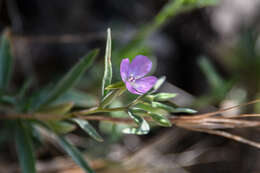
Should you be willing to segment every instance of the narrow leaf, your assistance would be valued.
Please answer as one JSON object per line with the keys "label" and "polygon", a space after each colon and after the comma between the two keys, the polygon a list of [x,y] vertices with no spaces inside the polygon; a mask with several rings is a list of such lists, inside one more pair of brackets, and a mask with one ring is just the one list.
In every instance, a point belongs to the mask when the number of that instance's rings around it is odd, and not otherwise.
{"label": "narrow leaf", "polygon": [[74,103],[72,102],[66,102],[68,103],[57,104],[59,105],[50,106],[38,111],[39,113],[46,114],[65,114],[69,112],[72,108],[74,105]]}
{"label": "narrow leaf", "polygon": [[80,119],[75,118],[71,120],[80,126],[79,127],[92,137],[94,139],[100,142],[103,142],[103,139],[102,138],[95,129],[88,121]]}
{"label": "narrow leaf", "polygon": [[147,103],[140,103],[136,105],[136,108],[139,108],[146,111],[146,112],[151,113],[158,114],[166,115],[170,114],[168,113],[169,111],[160,107],[156,106],[156,107]]}
{"label": "narrow leaf", "polygon": [[73,89],[71,89],[63,95],[54,102],[53,104],[60,104],[69,102],[73,102],[74,104],[74,106],[81,107],[92,107],[96,106],[97,102],[98,102],[98,98],[94,95],[90,94],[92,93],[87,93],[79,90]]}
{"label": "narrow leaf", "polygon": [[36,173],[35,162],[35,157],[33,147],[32,137],[31,134],[23,122],[19,121],[17,124],[15,134],[16,147],[17,149],[20,166],[23,173]]}
{"label": "narrow leaf", "polygon": [[110,91],[103,99],[100,104],[100,107],[104,108],[105,107],[112,103],[115,99],[116,98],[121,95],[125,92],[126,88],[124,88],[126,87],[115,90]]}
{"label": "narrow leaf", "polygon": [[109,85],[111,84],[112,78],[112,71],[111,54],[111,32],[110,28],[108,28],[107,33],[107,41],[106,45],[105,62],[105,66],[103,79],[102,84],[102,97],[104,97],[108,92],[105,88]]}
{"label": "narrow leaf", "polygon": [[125,87],[125,86],[124,82],[120,81],[120,82],[115,83],[107,86],[105,89],[108,90],[119,89]]}
{"label": "narrow leaf", "polygon": [[13,60],[12,61],[11,49],[10,42],[7,36],[7,32],[5,32],[2,36],[1,40],[0,53],[0,91],[3,92],[6,88],[7,87],[11,76]]}
{"label": "narrow leaf", "polygon": [[94,170],[92,170],[83,157],[76,147],[73,146],[70,142],[66,140],[66,138],[62,136],[58,136],[58,141],[65,151],[71,156],[75,163],[79,165],[86,173],[95,173]]}
{"label": "narrow leaf", "polygon": [[164,82],[165,82],[166,78],[167,77],[163,76],[159,78],[153,87],[153,92],[155,92],[161,87]]}
{"label": "narrow leaf", "polygon": [[98,53],[98,50],[96,49],[92,51],[84,57],[67,73],[57,84],[54,88],[45,99],[41,105],[39,106],[45,106],[51,103],[57,99],[61,96],[67,91],[72,88],[81,77],[83,75],[84,71],[88,69],[92,64],[94,60]]}
{"label": "narrow leaf", "polygon": [[32,78],[27,79],[25,82],[24,82],[17,95],[18,95],[18,98],[21,99],[26,95],[26,93],[30,87],[32,83],[33,79],[32,81]]}
{"label": "narrow leaf", "polygon": [[157,101],[166,101],[177,96],[177,94],[175,93],[159,93],[154,95],[154,100]]}
{"label": "narrow leaf", "polygon": [[180,108],[168,105],[169,104],[166,104],[158,102],[152,102],[152,107],[157,108],[163,109],[169,112],[174,113],[196,113],[197,111],[193,109],[187,108]]}
{"label": "narrow leaf", "polygon": [[175,107],[165,104],[158,102],[153,101],[151,104],[152,104],[152,107],[156,108],[160,108],[165,110],[169,112],[175,112],[176,108],[177,107]]}
{"label": "narrow leaf", "polygon": [[130,111],[128,111],[128,115],[135,121],[138,126],[138,128],[133,128],[135,127],[123,129],[123,133],[130,134],[144,135],[149,133],[150,129],[150,127],[148,123],[141,117],[134,114]]}
{"label": "narrow leaf", "polygon": [[189,114],[197,113],[197,111],[193,109],[187,108],[175,108],[175,110],[171,112],[174,113],[191,113]]}
{"label": "narrow leaf", "polygon": [[170,121],[164,116],[163,115],[150,113],[149,115],[153,118],[152,119],[160,125],[166,127],[171,127],[172,125]]}
{"label": "narrow leaf", "polygon": [[76,126],[73,124],[69,123],[65,121],[59,121],[51,120],[44,123],[48,126],[49,130],[50,129],[56,133],[59,134],[66,134],[76,129]]}

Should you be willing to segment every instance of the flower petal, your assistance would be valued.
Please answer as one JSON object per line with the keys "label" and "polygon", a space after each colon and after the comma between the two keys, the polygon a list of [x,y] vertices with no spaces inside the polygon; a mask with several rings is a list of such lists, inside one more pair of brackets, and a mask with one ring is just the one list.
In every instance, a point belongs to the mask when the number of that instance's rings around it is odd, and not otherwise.
{"label": "flower petal", "polygon": [[133,88],[138,92],[143,93],[143,94],[150,90],[155,84],[157,80],[157,78],[153,76],[150,76],[146,77],[136,80],[134,84],[133,83]]}
{"label": "flower petal", "polygon": [[124,82],[126,82],[127,78],[128,78],[128,74],[130,63],[128,58],[126,58],[122,60],[120,66],[120,71],[121,77]]}
{"label": "flower petal", "polygon": [[141,55],[137,55],[132,61],[130,64],[128,74],[128,76],[133,76],[138,79],[139,78],[143,77],[144,76],[150,71],[152,67],[152,63],[151,60],[150,60],[145,56]]}
{"label": "flower petal", "polygon": [[125,82],[127,90],[133,94],[141,95],[143,93],[138,92],[132,85],[130,82]]}

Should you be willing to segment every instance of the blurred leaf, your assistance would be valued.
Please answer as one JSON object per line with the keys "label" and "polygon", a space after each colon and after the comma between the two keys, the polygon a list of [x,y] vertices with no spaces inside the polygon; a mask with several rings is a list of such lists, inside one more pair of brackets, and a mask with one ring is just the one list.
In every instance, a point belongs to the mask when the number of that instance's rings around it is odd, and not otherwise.
{"label": "blurred leaf", "polygon": [[199,57],[199,64],[201,69],[207,78],[208,81],[212,88],[217,88],[221,87],[224,83],[224,82],[215,70],[213,66],[210,61],[206,58],[205,57],[201,57],[200,59]]}
{"label": "blurred leaf", "polygon": [[125,83],[122,81],[118,82],[117,82],[113,84],[109,85],[104,89],[108,90],[119,89],[125,87]]}
{"label": "blurred leaf", "polygon": [[45,123],[48,127],[49,128],[56,133],[61,134],[65,134],[70,132],[76,129],[76,126],[75,125],[64,121],[60,121],[50,120],[51,121],[46,121]]}
{"label": "blurred leaf", "polygon": [[95,106],[98,102],[98,98],[95,96],[85,92],[83,92],[79,90],[73,89],[71,89],[63,95],[54,102],[53,104],[60,104],[68,102],[73,102],[75,106],[84,107],[90,107]]}
{"label": "blurred leaf", "polygon": [[148,123],[141,117],[134,114],[130,111],[128,111],[128,115],[135,121],[138,126],[138,128],[129,128],[123,129],[123,133],[130,134],[144,135],[149,133],[150,129],[150,127]]}
{"label": "blurred leaf", "polygon": [[0,102],[7,104],[16,104],[16,100],[15,97],[7,95],[2,95],[2,97],[0,97]]}
{"label": "blurred leaf", "polygon": [[71,120],[80,126],[79,127],[92,137],[94,139],[100,142],[103,142],[103,139],[98,133],[95,129],[88,121],[80,119],[75,118]]}
{"label": "blurred leaf", "polygon": [[152,119],[160,125],[166,127],[171,127],[172,125],[168,118],[167,118],[164,116],[163,115],[150,113],[149,115],[153,118]]}
{"label": "blurred leaf", "polygon": [[22,172],[25,173],[36,173],[35,162],[35,157],[33,147],[33,143],[31,134],[25,124],[21,121],[20,120],[17,124],[15,133],[16,149],[17,147],[18,156]]}
{"label": "blurred leaf", "polygon": [[74,103],[72,102],[67,102],[69,103],[64,103],[60,104],[47,107],[46,107],[43,109],[41,111],[41,109],[37,112],[44,114],[65,114],[71,110],[74,105]]}
{"label": "blurred leaf", "polygon": [[118,67],[123,57],[128,57],[131,59],[141,52],[141,50],[145,48],[146,46],[144,43],[150,35],[160,28],[164,26],[166,24],[174,17],[183,12],[184,12],[197,8],[199,8],[207,6],[216,5],[218,1],[219,0],[169,0],[162,8],[160,11],[155,17],[153,21],[146,24],[138,30],[138,31],[128,43],[120,49],[115,52],[113,52],[113,55],[118,58],[116,62],[115,62]]}
{"label": "blurred leaf", "polygon": [[61,136],[57,136],[58,138],[58,140],[60,144],[67,153],[71,156],[75,163],[79,165],[86,173],[95,173],[94,170],[92,170],[85,160],[83,156],[81,154],[76,147],[75,147],[68,141],[67,141],[65,137]]}
{"label": "blurred leaf", "polygon": [[17,94],[19,99],[22,99],[25,95],[32,83],[32,78],[30,78],[24,82],[22,87],[20,89],[18,93],[19,94]]}
{"label": "blurred leaf", "polygon": [[98,53],[98,51],[99,50],[95,49],[82,58],[66,75],[62,78],[50,92],[47,97],[45,97],[43,102],[41,103],[40,107],[46,106],[47,105],[51,103],[57,99],[65,93],[74,86],[79,79],[80,79],[84,72],[86,70],[91,66],[94,60]]}
{"label": "blurred leaf", "polygon": [[10,41],[8,38],[7,32],[5,32],[2,36],[1,40],[0,55],[0,93],[4,92],[4,91],[8,85],[11,76],[13,60],[11,53],[11,48]]}
{"label": "blurred leaf", "polygon": [[104,74],[102,82],[102,97],[107,96],[105,95],[109,92],[104,89],[109,85],[111,84],[112,78],[112,71],[111,54],[111,32],[110,28],[108,28],[107,33],[107,39],[106,48],[105,59],[105,63]]}

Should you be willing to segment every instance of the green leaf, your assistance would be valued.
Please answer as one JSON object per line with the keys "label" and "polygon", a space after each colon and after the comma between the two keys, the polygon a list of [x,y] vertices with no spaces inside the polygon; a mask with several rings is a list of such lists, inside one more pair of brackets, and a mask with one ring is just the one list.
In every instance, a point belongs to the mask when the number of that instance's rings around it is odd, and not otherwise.
{"label": "green leaf", "polygon": [[151,116],[153,120],[159,124],[160,125],[166,127],[171,127],[172,125],[170,121],[168,120],[170,119],[168,119],[164,116],[163,115],[150,113],[149,116]]}
{"label": "green leaf", "polygon": [[111,32],[110,28],[108,28],[107,33],[107,41],[106,45],[105,62],[105,66],[103,79],[102,84],[102,97],[107,96],[105,95],[109,92],[104,89],[109,85],[111,84],[112,78],[112,71],[111,54]]}
{"label": "green leaf", "polygon": [[174,112],[176,108],[177,107],[175,107],[165,104],[158,102],[153,101],[151,104],[153,106],[151,107],[163,109],[169,112]]}
{"label": "green leaf", "polygon": [[187,108],[175,108],[175,110],[171,112],[174,113],[189,113],[190,114],[197,113],[197,111],[193,109]]}
{"label": "green leaf", "polygon": [[5,32],[2,36],[1,40],[0,55],[0,91],[3,92],[5,92],[4,91],[8,85],[11,76],[13,60],[11,52],[11,48],[10,41],[8,38],[7,32]]}
{"label": "green leaf", "polygon": [[169,104],[165,104],[158,102],[153,102],[151,103],[153,108],[158,108],[163,109],[171,113],[195,113],[198,111],[188,108],[178,108],[173,106],[167,105]]}
{"label": "green leaf", "polygon": [[145,112],[157,114],[167,115],[170,113],[168,113],[169,111],[164,109],[160,107],[157,107],[156,105],[156,107],[147,103],[139,103],[134,107],[147,111]]}
{"label": "green leaf", "polygon": [[75,163],[79,165],[86,173],[95,173],[85,160],[81,154],[76,147],[74,147],[68,140],[67,141],[65,137],[61,136],[57,136],[58,138],[58,140],[60,144],[67,153],[71,156]]}
{"label": "green leaf", "polygon": [[17,123],[15,134],[16,147],[17,149],[20,166],[23,173],[36,173],[35,162],[35,157],[33,147],[33,143],[31,134],[28,128],[24,122],[20,121]]}
{"label": "green leaf", "polygon": [[80,126],[79,127],[92,137],[94,139],[100,142],[103,142],[103,139],[98,133],[95,129],[88,121],[80,119],[75,118],[71,120]]}
{"label": "green leaf", "polygon": [[70,132],[76,129],[76,126],[73,124],[69,123],[65,121],[60,121],[52,120],[48,120],[50,121],[46,121],[45,123],[48,127],[50,129],[56,133],[59,134],[65,134]]}
{"label": "green leaf", "polygon": [[157,93],[159,94],[155,94],[153,99],[156,101],[166,101],[177,96],[177,94],[175,93]]}
{"label": "green leaf", "polygon": [[163,76],[159,78],[153,87],[153,91],[151,92],[156,92],[163,84],[165,82],[166,78],[167,77]]}
{"label": "green leaf", "polygon": [[53,102],[65,93],[75,85],[76,83],[81,77],[85,71],[86,70],[91,66],[94,60],[98,53],[98,51],[99,50],[95,49],[88,54],[79,61],[57,84],[50,92],[49,94],[44,100],[41,104],[40,107],[46,106],[47,105]]}
{"label": "green leaf", "polygon": [[117,82],[113,84],[109,85],[104,89],[109,90],[119,89],[125,87],[125,83],[121,81],[119,82]]}
{"label": "green leaf", "polygon": [[74,105],[74,103],[72,102],[66,102],[68,103],[64,103],[52,106],[46,107],[43,109],[38,111],[39,113],[46,114],[65,114],[71,110]]}
{"label": "green leaf", "polygon": [[73,89],[71,89],[63,95],[54,102],[53,104],[60,104],[69,102],[73,102],[75,106],[82,107],[94,107],[98,103],[98,99],[95,95],[91,95],[90,93],[83,92],[79,90]]}
{"label": "green leaf", "polygon": [[149,133],[150,129],[150,127],[148,123],[141,117],[134,114],[130,111],[128,111],[128,115],[135,121],[138,126],[138,128],[133,128],[135,127],[123,129],[123,133],[130,134],[144,135]]}
{"label": "green leaf", "polygon": [[209,61],[210,60],[204,57],[201,57],[199,60],[199,65],[201,69],[205,75],[206,77],[209,82],[209,83],[213,89],[219,88],[223,86],[224,85],[224,81],[223,80],[215,70],[215,68],[214,68],[212,63]]}
{"label": "green leaf", "polygon": [[162,77],[161,77],[157,80],[155,84],[148,92],[144,94],[139,96],[128,105],[128,107],[131,107],[137,104],[141,100],[151,94],[157,91],[165,81],[166,79],[166,77],[164,76]]}
{"label": "green leaf", "polygon": [[126,88],[124,88],[126,87],[115,90],[110,91],[103,99],[100,104],[100,107],[104,108],[105,107],[112,103],[115,99],[116,98],[121,95],[125,92]]}
{"label": "green leaf", "polygon": [[33,81],[32,78],[27,79],[25,82],[24,82],[22,87],[20,89],[17,95],[18,95],[18,98],[21,99],[23,98],[30,87]]}

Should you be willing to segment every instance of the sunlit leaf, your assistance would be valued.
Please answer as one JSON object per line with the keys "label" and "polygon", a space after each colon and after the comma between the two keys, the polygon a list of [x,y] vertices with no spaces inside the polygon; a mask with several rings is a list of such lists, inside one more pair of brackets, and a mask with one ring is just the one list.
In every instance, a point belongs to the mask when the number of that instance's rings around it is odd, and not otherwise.
{"label": "sunlit leaf", "polygon": [[165,82],[166,78],[165,76],[161,77],[157,80],[157,81],[153,87],[153,88],[152,92],[156,92],[163,84]]}
{"label": "sunlit leaf", "polygon": [[33,148],[33,143],[31,134],[29,131],[29,130],[25,124],[21,121],[19,121],[16,126],[15,135],[16,147],[17,149],[20,166],[23,173],[36,173],[35,162],[35,156]]}
{"label": "sunlit leaf", "polygon": [[153,94],[154,98],[152,98],[156,101],[166,101],[177,96],[177,94],[175,93],[158,93],[154,95]]}
{"label": "sunlit leaf", "polygon": [[71,120],[80,126],[79,127],[92,137],[94,139],[100,142],[103,142],[103,139],[98,133],[95,129],[88,121],[80,119],[75,118]]}
{"label": "sunlit leaf", "polygon": [[112,45],[111,36],[111,32],[110,28],[108,28],[107,33],[107,39],[106,48],[105,59],[105,63],[104,74],[102,84],[102,96],[104,97],[108,92],[105,88],[109,85],[111,84],[112,78],[112,71],[111,54],[111,43]]}
{"label": "sunlit leaf", "polygon": [[66,139],[66,138],[62,136],[58,136],[58,141],[65,151],[71,156],[75,163],[79,165],[86,173],[95,173],[93,169],[90,167],[84,158],[81,154],[76,147],[75,147],[67,140]]}

